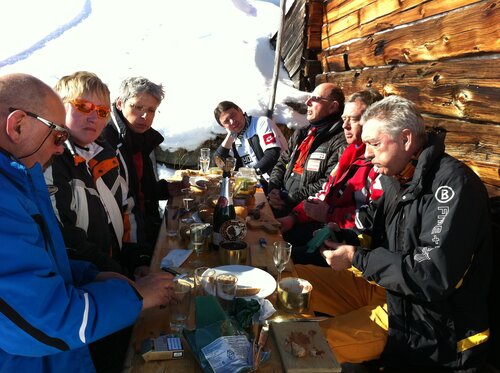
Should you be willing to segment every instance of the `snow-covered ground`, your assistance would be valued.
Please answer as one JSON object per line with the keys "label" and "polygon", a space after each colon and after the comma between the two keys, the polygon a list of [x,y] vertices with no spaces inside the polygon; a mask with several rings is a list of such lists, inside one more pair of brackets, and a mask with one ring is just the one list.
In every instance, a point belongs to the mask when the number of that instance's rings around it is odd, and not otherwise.
{"label": "snow-covered ground", "polygon": [[[166,97],[159,109],[153,126],[166,137],[162,147],[173,150],[181,146],[189,150],[195,149],[205,140],[223,131],[213,119],[213,109],[222,100],[233,100],[251,115],[265,115],[270,96],[275,54],[269,41],[278,29],[280,17],[279,0],[213,0],[169,1],[145,0],[140,2],[128,0],[113,1],[95,0],[15,0],[3,5],[0,33],[3,37],[0,52],[0,74],[11,72],[24,72],[32,74],[52,85],[61,77],[79,70],[88,70],[97,73],[108,85],[114,98],[120,83],[127,76],[144,76],[165,86]],[[293,88],[286,71],[282,68],[277,89],[274,120],[292,128],[306,124],[305,118],[282,103],[287,100],[303,100],[307,94]],[[287,8],[294,2],[288,0]]]}

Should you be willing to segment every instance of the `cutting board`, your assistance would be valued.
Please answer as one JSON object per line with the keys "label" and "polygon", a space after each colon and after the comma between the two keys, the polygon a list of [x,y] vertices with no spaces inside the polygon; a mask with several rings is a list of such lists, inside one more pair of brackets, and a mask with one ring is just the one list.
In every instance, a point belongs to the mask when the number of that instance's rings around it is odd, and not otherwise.
{"label": "cutting board", "polygon": [[[280,354],[285,373],[314,373],[341,372],[340,364],[336,360],[317,322],[283,322],[281,323],[271,323],[271,329]],[[300,357],[296,357],[292,352],[291,341],[295,342],[300,346],[304,348],[306,352],[306,356]]]}

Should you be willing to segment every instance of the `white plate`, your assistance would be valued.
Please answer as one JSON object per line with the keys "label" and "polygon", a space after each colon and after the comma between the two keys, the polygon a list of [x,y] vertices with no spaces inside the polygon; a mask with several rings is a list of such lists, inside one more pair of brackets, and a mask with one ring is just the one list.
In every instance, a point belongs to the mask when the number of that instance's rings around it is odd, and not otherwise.
{"label": "white plate", "polygon": [[238,277],[238,286],[247,287],[258,288],[262,289],[254,296],[241,297],[246,299],[255,298],[266,298],[274,292],[276,288],[276,282],[272,275],[258,268],[244,265],[227,265],[225,266],[215,267],[216,273],[217,275],[225,273],[231,273]]}

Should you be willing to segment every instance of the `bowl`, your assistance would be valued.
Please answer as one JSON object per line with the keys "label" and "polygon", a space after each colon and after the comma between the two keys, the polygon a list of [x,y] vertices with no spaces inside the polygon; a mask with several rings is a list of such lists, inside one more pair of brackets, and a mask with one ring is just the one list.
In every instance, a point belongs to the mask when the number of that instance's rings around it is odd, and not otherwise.
{"label": "bowl", "polygon": [[224,241],[220,242],[219,246],[220,260],[223,265],[243,265],[247,263],[248,248],[246,242],[239,240],[234,241]]}
{"label": "bowl", "polygon": [[296,313],[302,313],[309,308],[311,295],[313,287],[310,282],[304,279],[293,277],[289,277],[281,280],[278,284],[278,300],[285,310]]}

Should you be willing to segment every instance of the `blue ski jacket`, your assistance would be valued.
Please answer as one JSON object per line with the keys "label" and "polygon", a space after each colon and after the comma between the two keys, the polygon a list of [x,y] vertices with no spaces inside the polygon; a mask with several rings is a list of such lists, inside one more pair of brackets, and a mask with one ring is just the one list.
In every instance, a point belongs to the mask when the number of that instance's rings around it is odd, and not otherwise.
{"label": "blue ski jacket", "polygon": [[95,372],[88,348],[88,344],[134,323],[142,307],[142,299],[132,286],[125,281],[115,279],[103,281],[93,281],[98,273],[96,268],[88,262],[68,260],[64,244],[51,203],[40,164],[28,169],[15,160],[0,151],[0,331],[0,372],[28,371],[33,372]]}

